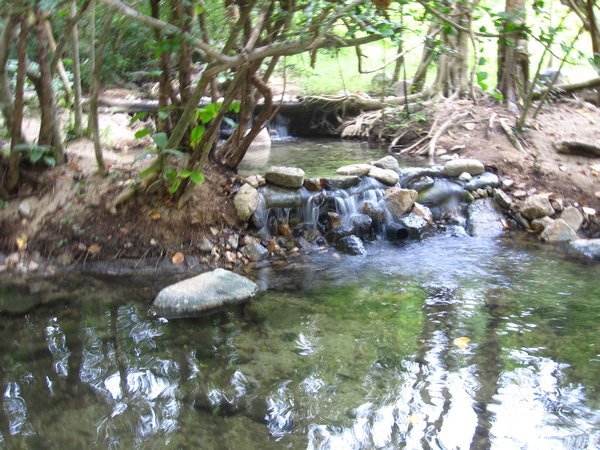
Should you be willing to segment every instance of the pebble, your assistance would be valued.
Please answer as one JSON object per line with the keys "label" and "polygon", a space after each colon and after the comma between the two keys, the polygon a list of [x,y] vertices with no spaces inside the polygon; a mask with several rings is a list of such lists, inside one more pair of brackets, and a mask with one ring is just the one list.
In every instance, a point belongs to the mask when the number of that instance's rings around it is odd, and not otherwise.
{"label": "pebble", "polygon": [[506,179],[502,181],[502,188],[504,189],[508,189],[512,188],[515,184],[515,181],[510,179]]}
{"label": "pebble", "polygon": [[589,216],[593,216],[596,214],[596,210],[592,208],[588,207],[582,207],[582,210],[585,215]]}
{"label": "pebble", "polygon": [[526,192],[522,190],[518,190],[513,193],[513,197],[518,198],[523,198],[527,196],[527,192]]}
{"label": "pebble", "polygon": [[29,200],[23,200],[19,205],[19,206],[18,210],[22,217],[27,218],[31,217],[31,207],[28,201]]}

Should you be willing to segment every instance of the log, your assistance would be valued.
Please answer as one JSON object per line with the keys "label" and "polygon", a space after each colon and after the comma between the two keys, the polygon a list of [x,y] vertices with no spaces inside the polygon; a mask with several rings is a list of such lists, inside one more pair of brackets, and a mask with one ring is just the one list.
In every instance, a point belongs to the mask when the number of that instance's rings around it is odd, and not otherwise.
{"label": "log", "polygon": [[594,88],[596,87],[600,87],[600,76],[583,82],[568,84],[559,84],[549,88],[544,89],[539,92],[535,93],[533,96],[534,99],[540,99],[545,93],[549,91],[554,94],[566,94],[576,92],[581,90]]}
{"label": "log", "polygon": [[576,155],[594,158],[600,158],[600,146],[584,142],[576,141],[561,141],[556,144],[556,148],[559,153],[572,155]]}

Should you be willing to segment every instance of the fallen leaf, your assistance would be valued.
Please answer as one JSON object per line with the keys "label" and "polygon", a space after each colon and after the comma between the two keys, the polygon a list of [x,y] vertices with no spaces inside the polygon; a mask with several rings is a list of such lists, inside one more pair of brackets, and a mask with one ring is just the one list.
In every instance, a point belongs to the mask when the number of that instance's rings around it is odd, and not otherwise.
{"label": "fallen leaf", "polygon": [[453,343],[454,345],[459,348],[464,349],[468,348],[468,344],[471,340],[470,338],[466,337],[464,337],[454,338]]}
{"label": "fallen leaf", "polygon": [[152,210],[149,214],[149,216],[152,220],[157,221],[161,218],[161,214],[156,210]]}
{"label": "fallen leaf", "polygon": [[172,263],[175,265],[181,265],[185,260],[183,253],[179,252],[178,252],[174,254],[172,258]]}
{"label": "fallen leaf", "polygon": [[19,252],[22,252],[26,250],[27,246],[27,236],[25,235],[21,235],[16,238],[17,247]]}
{"label": "fallen leaf", "polygon": [[68,163],[68,167],[73,170],[80,173],[81,169],[77,163],[72,161]]}
{"label": "fallen leaf", "polygon": [[99,253],[101,249],[101,246],[95,243],[93,244],[92,244],[87,248],[87,252],[91,255],[93,256]]}

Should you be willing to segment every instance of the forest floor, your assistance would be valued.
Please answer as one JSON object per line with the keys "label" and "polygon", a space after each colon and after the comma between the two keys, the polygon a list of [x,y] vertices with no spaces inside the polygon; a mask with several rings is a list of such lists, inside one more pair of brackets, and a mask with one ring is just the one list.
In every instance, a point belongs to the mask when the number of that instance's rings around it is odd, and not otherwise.
{"label": "forest floor", "polygon": [[[233,195],[242,182],[235,174],[222,172],[217,166],[206,171],[206,183],[196,187],[190,200],[180,211],[168,199],[157,194],[134,197],[115,213],[107,208],[111,201],[132,183],[148,162],[142,158],[149,140],[135,138],[134,133],[141,125],[131,126],[128,114],[103,112],[100,117],[105,160],[110,169],[109,177],[101,177],[97,174],[92,143],[85,138],[70,142],[67,150],[68,164],[48,170],[29,172],[31,182],[25,183],[18,196],[0,211],[0,256],[20,251],[36,264],[54,271],[53,265],[66,266],[75,263],[105,262],[108,273],[125,261],[134,269],[151,264],[162,267],[175,264],[183,268],[218,265],[230,268],[244,267],[247,262],[235,249],[232,234],[241,240],[253,234],[238,222],[233,206]],[[492,171],[515,181],[514,191],[552,193],[569,205],[575,204],[600,210],[600,159],[561,154],[556,151],[555,144],[563,140],[576,140],[597,144],[600,140],[600,109],[589,104],[556,103],[546,108],[521,139],[525,151],[516,150],[497,124],[489,134],[487,130],[490,116],[494,113],[500,118],[510,116],[497,105],[455,101],[436,104],[435,114],[442,119],[461,109],[470,109],[472,118],[446,132],[438,142],[438,155],[458,147],[458,156],[478,158]],[[590,237],[599,237],[600,223],[596,214],[588,222],[582,233]],[[32,117],[28,122],[27,133],[33,142],[39,122]],[[113,91],[111,95],[122,99],[128,92]],[[205,247],[207,239],[218,245],[211,250]],[[183,264],[177,257],[178,252],[185,256]],[[0,147],[9,145],[7,141],[0,141]]]}

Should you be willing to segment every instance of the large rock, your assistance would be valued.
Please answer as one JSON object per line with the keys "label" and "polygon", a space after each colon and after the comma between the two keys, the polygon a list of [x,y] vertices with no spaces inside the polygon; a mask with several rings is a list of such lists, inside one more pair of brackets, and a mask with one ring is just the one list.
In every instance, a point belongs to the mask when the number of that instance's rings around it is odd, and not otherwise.
{"label": "large rock", "polygon": [[342,178],[332,178],[324,179],[323,185],[325,189],[331,190],[342,189],[348,189],[355,186],[359,184],[361,180],[359,176],[349,176]]}
{"label": "large rock", "polygon": [[389,169],[384,169],[376,167],[372,167],[369,172],[368,175],[385,184],[392,186],[399,182],[400,178],[397,172],[393,170]]}
{"label": "large rock", "polygon": [[414,213],[411,213],[407,216],[402,218],[400,222],[405,228],[408,232],[410,237],[414,239],[419,239],[424,238],[428,230],[429,226],[428,222],[422,217]]}
{"label": "large rock", "polygon": [[384,198],[387,206],[392,215],[399,217],[410,211],[414,205],[418,195],[418,191],[393,187],[386,190]]}
{"label": "large rock", "polygon": [[252,152],[256,150],[269,149],[271,148],[271,138],[269,132],[267,128],[263,128],[259,133],[254,139],[248,148],[248,152]]}
{"label": "large rock", "polygon": [[571,247],[581,254],[593,260],[600,261],[600,239],[577,239],[570,242]]}
{"label": "large rock", "polygon": [[416,190],[418,193],[433,186],[436,180],[428,176],[424,176],[409,181],[405,184],[401,184],[406,188]]}
{"label": "large rock", "polygon": [[378,227],[383,224],[386,220],[386,212],[384,208],[381,204],[370,201],[366,201],[363,205],[362,210],[363,213],[371,218],[374,226]]}
{"label": "large rock", "polygon": [[362,176],[367,175],[373,166],[366,164],[351,164],[353,165],[348,165],[341,167],[336,170],[336,173],[340,175],[351,176]]}
{"label": "large rock", "polygon": [[350,219],[353,229],[353,234],[357,236],[362,239],[369,240],[375,240],[375,235],[373,229],[373,221],[371,217],[365,214],[353,214]]}
{"label": "large rock", "polygon": [[550,225],[545,228],[541,235],[541,239],[547,242],[566,242],[575,240],[578,238],[576,232],[562,219],[558,219],[553,221]]}
{"label": "large rock", "polygon": [[542,217],[551,215],[555,212],[550,203],[549,199],[545,196],[537,194],[539,195],[533,195],[518,204],[519,208],[521,212],[524,217],[530,220],[537,219]]}
{"label": "large rock", "polygon": [[474,237],[495,237],[500,236],[504,231],[501,214],[497,210],[491,197],[482,200],[478,200],[470,203],[467,209],[467,232]]}
{"label": "large rock", "polygon": [[399,164],[397,160],[393,156],[389,155],[371,163],[373,164],[372,165],[383,169],[387,169],[394,170],[399,168]]}
{"label": "large rock", "polygon": [[293,167],[275,166],[271,166],[267,171],[264,178],[270,183],[283,187],[290,188],[300,188],[303,184],[305,173],[302,169]]}
{"label": "large rock", "polygon": [[570,227],[576,232],[580,229],[581,225],[583,224],[584,218],[580,211],[576,208],[572,206],[565,208],[560,216],[561,219],[565,220]]}
{"label": "large rock", "polygon": [[154,300],[153,305],[160,314],[173,317],[186,316],[202,313],[226,306],[242,303],[255,295],[258,290],[258,286],[247,278],[223,269],[217,269],[179,282],[162,289]]}
{"label": "large rock", "polygon": [[251,184],[245,183],[238,191],[235,196],[233,201],[236,212],[239,218],[243,222],[247,222],[257,209],[259,201],[259,191],[250,185]]}
{"label": "large rock", "polygon": [[268,250],[262,245],[258,242],[251,242],[244,246],[241,252],[243,256],[252,261],[260,261],[268,256]]}
{"label": "large rock", "polygon": [[479,160],[473,159],[455,159],[447,162],[444,166],[444,174],[447,176],[458,176],[465,172],[469,173],[471,175],[478,175],[483,173],[485,169],[483,164]]}

